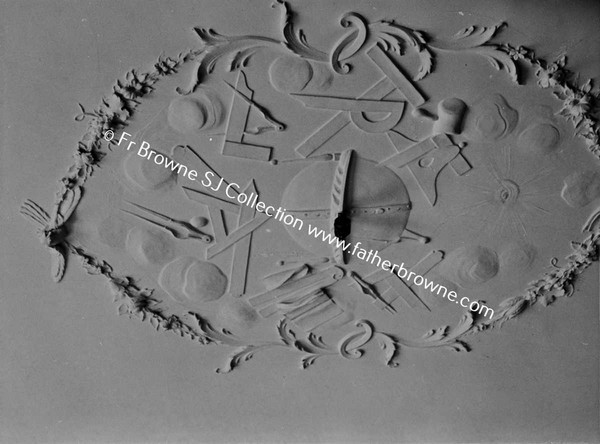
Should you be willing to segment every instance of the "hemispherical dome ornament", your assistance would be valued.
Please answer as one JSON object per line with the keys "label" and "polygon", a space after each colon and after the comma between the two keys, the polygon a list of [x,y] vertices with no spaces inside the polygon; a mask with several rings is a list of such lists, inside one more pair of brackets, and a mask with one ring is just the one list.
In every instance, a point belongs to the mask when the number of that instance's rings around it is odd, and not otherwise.
{"label": "hemispherical dome ornament", "polygon": [[[286,227],[290,235],[299,245],[317,255],[327,257],[331,256],[335,242],[330,245],[322,236],[314,234],[323,230],[326,237],[329,233],[343,239],[347,233],[353,241],[392,241],[398,239],[406,226],[410,211],[410,202],[408,193],[402,179],[390,169],[374,162],[354,155],[352,161],[348,162],[344,176],[345,182],[343,189],[343,210],[333,216],[337,223],[334,231],[331,222],[335,199],[335,195],[339,190],[338,177],[341,169],[337,162],[316,162],[299,172],[291,181],[285,190],[282,199],[282,207],[287,209],[286,213],[292,214],[305,222],[305,226],[301,231],[291,226]],[[307,230],[309,226],[317,229],[312,234]]]}

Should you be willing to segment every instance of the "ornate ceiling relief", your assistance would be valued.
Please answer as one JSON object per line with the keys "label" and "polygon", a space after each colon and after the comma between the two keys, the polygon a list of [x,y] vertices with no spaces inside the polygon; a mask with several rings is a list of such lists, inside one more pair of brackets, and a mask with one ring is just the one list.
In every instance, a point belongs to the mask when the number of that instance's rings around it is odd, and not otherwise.
{"label": "ornate ceiling relief", "polygon": [[120,313],[199,343],[223,345],[230,358],[216,371],[226,374],[264,349],[282,347],[298,354],[303,369],[329,354],[351,359],[376,353],[378,343],[387,366],[397,367],[401,347],[442,347],[466,352],[468,335],[502,324],[536,303],[572,295],[576,277],[596,258],[600,231],[600,181],[597,169],[599,125],[594,115],[598,93],[567,70],[565,56],[552,63],[537,58],[530,49],[491,42],[504,25],[465,28],[449,40],[438,39],[392,21],[375,21],[351,12],[340,18],[339,40],[328,47],[310,44],[286,2],[277,2],[283,16],[280,39],[264,35],[225,36],[209,29],[194,28],[201,45],[172,57],[160,57],[149,71],[130,70],[92,112],[83,107],[74,120],[87,122],[87,129],[74,154],[75,161],[61,180],[51,213],[32,201],[23,202],[21,213],[37,224],[39,237],[51,254],[53,279],[60,282],[68,261],[79,260],[87,272],[107,279]]}

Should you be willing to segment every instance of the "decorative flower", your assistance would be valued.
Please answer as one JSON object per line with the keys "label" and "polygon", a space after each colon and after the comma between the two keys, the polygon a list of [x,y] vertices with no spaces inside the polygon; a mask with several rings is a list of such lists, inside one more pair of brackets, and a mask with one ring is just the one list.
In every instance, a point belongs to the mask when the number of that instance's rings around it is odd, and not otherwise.
{"label": "decorative flower", "polygon": [[142,97],[152,91],[154,89],[146,83],[141,82],[136,79],[126,84],[121,83],[121,81],[117,81],[117,85],[113,87],[115,94],[123,96],[124,98],[132,100],[133,99]]}
{"label": "decorative flower", "polygon": [[543,88],[553,87],[557,87],[564,81],[565,77],[565,72],[560,65],[554,63],[548,68],[539,67],[535,74],[538,78],[538,85]]}
{"label": "decorative flower", "polygon": [[538,68],[535,73],[538,78],[538,85],[543,88],[554,87],[561,85],[566,77],[566,72],[564,68],[566,63],[566,57],[564,55],[548,66],[542,61],[537,61]]}
{"label": "decorative flower", "polygon": [[529,61],[535,57],[533,51],[530,50],[522,46],[515,48],[509,45],[504,45],[503,49],[504,49],[511,58],[516,61],[528,59]]}
{"label": "decorative flower", "polygon": [[572,120],[577,127],[580,124],[586,116],[586,114],[590,111],[592,98],[591,94],[582,90],[569,88],[563,88],[563,92],[556,95],[563,100],[563,105],[559,112],[559,113],[567,118],[567,120]]}
{"label": "decorative flower", "polygon": [[168,57],[164,59],[159,58],[158,62],[154,65],[157,72],[161,75],[167,75],[171,74],[175,72],[178,64],[178,61]]}

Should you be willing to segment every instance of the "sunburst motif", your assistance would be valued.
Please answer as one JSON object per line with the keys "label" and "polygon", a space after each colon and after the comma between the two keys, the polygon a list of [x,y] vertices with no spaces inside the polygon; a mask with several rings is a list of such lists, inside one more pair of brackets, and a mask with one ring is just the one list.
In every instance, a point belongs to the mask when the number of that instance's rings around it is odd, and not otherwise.
{"label": "sunburst motif", "polygon": [[552,166],[544,168],[531,175],[531,162],[515,162],[511,144],[503,147],[492,151],[485,166],[489,176],[477,178],[477,183],[465,184],[464,186],[476,192],[478,196],[484,196],[480,200],[462,207],[457,214],[450,216],[455,219],[468,215],[472,216],[477,215],[476,219],[481,221],[481,228],[478,234],[499,235],[508,231],[524,239],[529,239],[532,226],[531,218],[548,217],[552,213],[542,205],[543,198],[555,194],[545,190],[543,181],[548,178],[553,170]]}

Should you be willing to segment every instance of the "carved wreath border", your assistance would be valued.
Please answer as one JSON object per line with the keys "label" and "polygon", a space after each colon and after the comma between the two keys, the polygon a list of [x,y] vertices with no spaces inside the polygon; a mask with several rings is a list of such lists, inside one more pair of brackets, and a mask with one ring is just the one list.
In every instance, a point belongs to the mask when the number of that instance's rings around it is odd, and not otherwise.
{"label": "carved wreath border", "polygon": [[590,152],[600,160],[600,127],[597,117],[599,91],[592,91],[592,79],[579,86],[578,77],[567,69],[565,55],[551,63],[536,57],[532,50],[507,44],[488,43],[505,24],[488,27],[471,26],[459,32],[449,41],[433,40],[423,33],[390,21],[368,22],[358,14],[348,13],[341,18],[340,25],[349,30],[328,54],[309,45],[302,30],[296,30],[294,24],[295,15],[284,1],[278,0],[274,5],[282,7],[282,40],[256,35],[224,36],[210,29],[194,28],[202,44],[201,48],[180,53],[174,58],[160,56],[149,72],[128,71],[123,80],[117,80],[111,95],[103,98],[99,106],[89,113],[80,103],[81,113],[75,117],[76,122],[88,119],[88,127],[74,154],[75,161],[60,182],[51,216],[31,199],[21,205],[21,213],[38,224],[38,237],[51,250],[54,281],[59,281],[64,274],[66,256],[78,257],[88,274],[104,276],[108,281],[120,314],[149,322],[155,329],[169,331],[202,344],[226,345],[235,348],[223,367],[215,370],[219,373],[227,373],[263,349],[275,347],[291,348],[302,353],[301,366],[306,369],[322,356],[337,355],[350,359],[362,357],[364,345],[376,340],[384,352],[386,366],[397,367],[400,347],[448,347],[458,351],[470,351],[462,337],[501,325],[540,301],[546,306],[558,297],[572,296],[575,278],[598,257],[597,243],[600,239],[600,208],[591,216],[582,231],[587,234],[581,242],[570,242],[573,250],[559,267],[557,257],[552,260],[554,269],[531,283],[521,295],[507,299],[500,304],[501,310],[491,319],[479,322],[471,312],[466,313],[454,329],[447,326],[428,331],[420,340],[408,340],[378,331],[369,320],[356,320],[357,332],[347,335],[334,347],[312,333],[299,339],[283,317],[277,327],[279,341],[249,344],[225,329],[217,330],[198,313],[189,312],[188,316],[196,322],[196,327],[182,317],[164,314],[152,296],[154,289],[140,288],[132,278],[117,275],[109,264],[68,241],[67,222],[81,199],[85,183],[111,148],[110,143],[103,147],[103,137],[125,127],[142,99],[153,91],[156,82],[188,63],[197,62],[197,75],[189,89],[176,89],[179,94],[189,94],[210,75],[221,58],[227,59],[227,70],[234,71],[243,68],[256,51],[265,47],[287,51],[305,59],[328,64],[340,76],[351,71],[350,60],[371,44],[378,44],[387,52],[402,54],[408,49],[418,54],[420,66],[414,80],[421,80],[433,71],[436,52],[449,51],[469,52],[483,56],[498,70],[504,70],[515,83],[520,83],[516,62],[534,69],[539,87],[550,90],[563,103],[559,113],[573,124],[576,134],[584,140]]}

